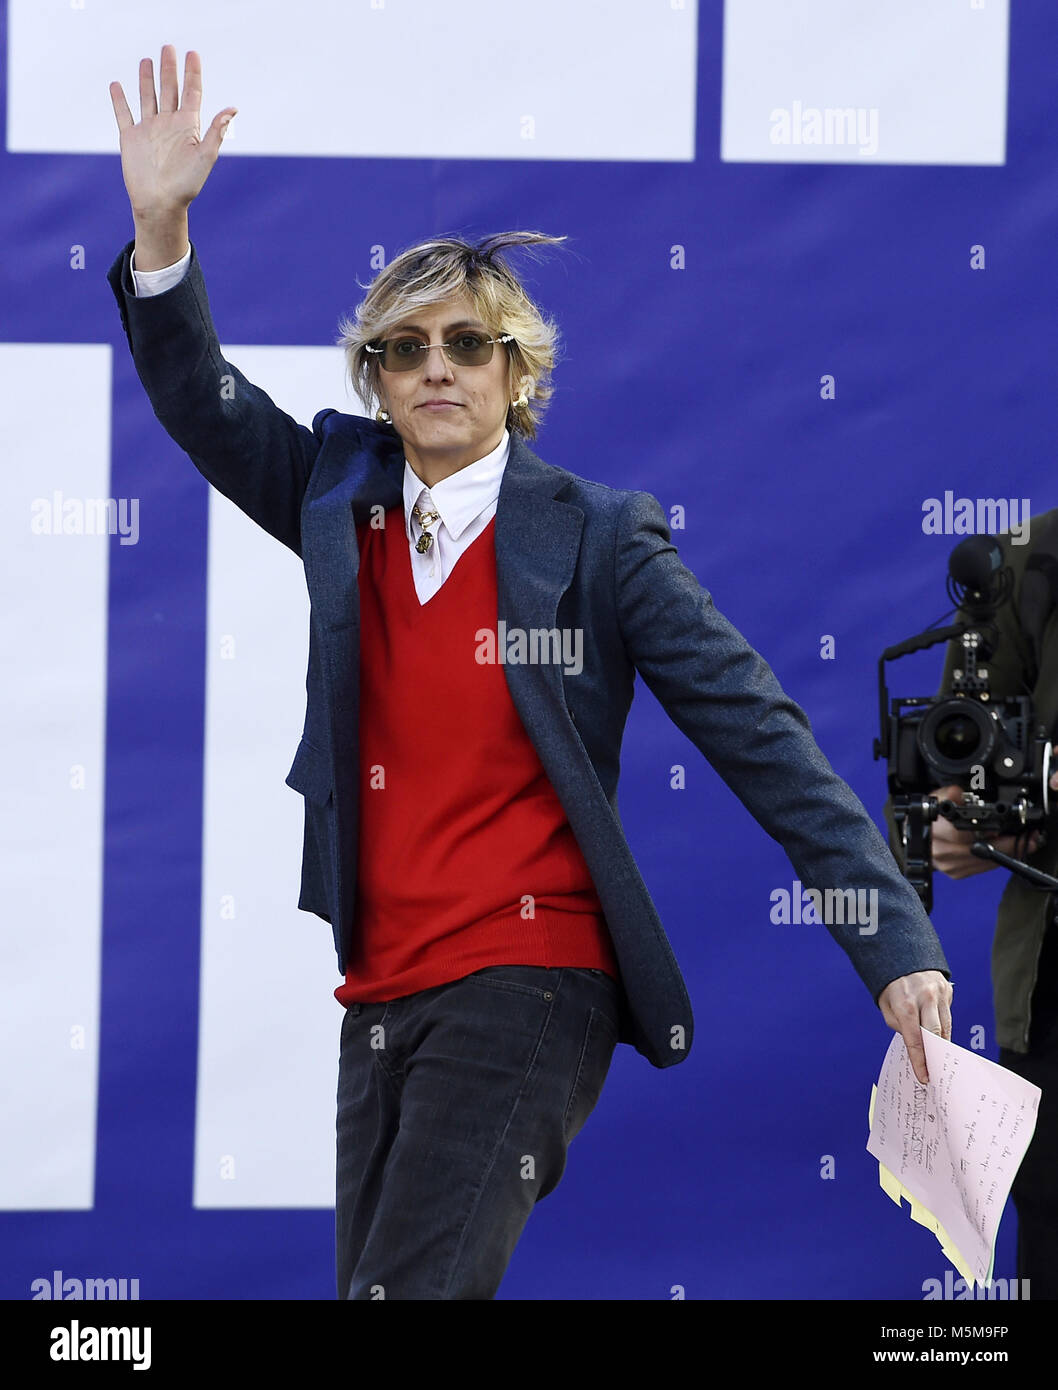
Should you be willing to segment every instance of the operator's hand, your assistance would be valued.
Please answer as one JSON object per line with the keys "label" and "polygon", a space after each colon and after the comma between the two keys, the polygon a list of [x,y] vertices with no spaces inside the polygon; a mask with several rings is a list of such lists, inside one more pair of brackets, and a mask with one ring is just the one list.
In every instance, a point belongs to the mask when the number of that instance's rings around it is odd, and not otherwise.
{"label": "operator's hand", "polygon": [[176,50],[171,44],[161,49],[160,74],[160,102],[156,99],[152,59],[142,58],[139,71],[141,121],[135,124],[120,83],[112,81],[109,90],[119,130],[123,176],[134,215],[147,218],[185,210],[200,191],[218,157],[225,128],[238,109],[226,107],[214,119],[204,137],[200,137],[200,112],[202,95],[201,62],[197,51],[186,54],[182,100],[178,102]]}
{"label": "operator's hand", "polygon": [[[945,817],[939,816],[931,827],[932,865],[954,881],[999,867],[995,861],[976,857],[970,852],[970,847],[980,836],[972,830],[958,828]],[[1027,838],[1011,835],[1001,836],[992,841],[996,850],[1018,858],[1018,844],[1021,843],[1021,855],[1031,853],[1039,846],[1040,838],[1036,831]],[[948,799],[961,804],[965,796],[960,786],[947,786],[930,793],[938,800]],[[1058,791],[1058,772],[1051,777],[1049,786]]]}
{"label": "operator's hand", "polygon": [[926,970],[900,977],[889,984],[879,997],[878,1003],[887,1024],[903,1038],[915,1076],[921,1084],[926,1084],[928,1077],[921,1030],[930,1031],[950,1041],[952,1028],[951,1009],[954,988],[939,970]]}

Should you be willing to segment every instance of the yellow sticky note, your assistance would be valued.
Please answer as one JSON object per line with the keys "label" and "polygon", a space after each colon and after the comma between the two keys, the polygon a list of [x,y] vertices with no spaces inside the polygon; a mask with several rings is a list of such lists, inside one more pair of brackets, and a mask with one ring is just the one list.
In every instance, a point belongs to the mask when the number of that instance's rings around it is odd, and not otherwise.
{"label": "yellow sticky note", "polygon": [[900,1206],[902,1194],[902,1188],[895,1176],[883,1165],[879,1162],[879,1172],[880,1184],[896,1205]]}

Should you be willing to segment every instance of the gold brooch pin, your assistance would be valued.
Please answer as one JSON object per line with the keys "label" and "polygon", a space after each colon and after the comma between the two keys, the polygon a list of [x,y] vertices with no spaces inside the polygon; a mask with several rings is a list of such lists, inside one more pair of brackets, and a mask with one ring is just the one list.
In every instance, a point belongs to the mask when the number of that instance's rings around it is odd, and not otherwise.
{"label": "gold brooch pin", "polygon": [[439,518],[439,513],[435,511],[423,513],[417,504],[413,508],[413,514],[419,522],[423,532],[416,543],[416,549],[419,554],[426,553],[433,544],[434,536],[425,529]]}

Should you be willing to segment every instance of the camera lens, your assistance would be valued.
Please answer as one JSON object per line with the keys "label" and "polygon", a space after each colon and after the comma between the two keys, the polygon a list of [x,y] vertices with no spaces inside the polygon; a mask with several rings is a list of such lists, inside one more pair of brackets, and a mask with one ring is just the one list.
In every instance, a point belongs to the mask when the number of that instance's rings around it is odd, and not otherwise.
{"label": "camera lens", "polygon": [[917,740],[922,759],[939,775],[947,779],[967,774],[975,765],[988,766],[994,756],[997,744],[997,735],[992,713],[976,701],[963,697],[952,697],[938,702],[929,709],[918,727]]}
{"label": "camera lens", "polygon": [[972,756],[981,744],[981,732],[976,723],[961,713],[953,713],[938,721],[933,731],[934,744],[944,758],[954,760],[959,760]]}

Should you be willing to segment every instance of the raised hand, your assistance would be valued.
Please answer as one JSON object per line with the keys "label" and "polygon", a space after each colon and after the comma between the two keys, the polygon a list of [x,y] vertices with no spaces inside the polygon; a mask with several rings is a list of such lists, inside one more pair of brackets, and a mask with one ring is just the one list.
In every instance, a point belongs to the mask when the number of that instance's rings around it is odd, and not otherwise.
{"label": "raised hand", "polygon": [[224,108],[213,120],[204,137],[199,134],[202,92],[201,59],[193,50],[186,55],[182,97],[178,98],[176,50],[171,44],[161,49],[160,70],[160,101],[156,98],[152,60],[146,57],[140,61],[139,76],[141,120],[135,123],[120,83],[111,82],[109,89],[119,130],[123,177],[136,220],[149,223],[182,214],[200,191],[218,157],[224,130],[237,108]]}

